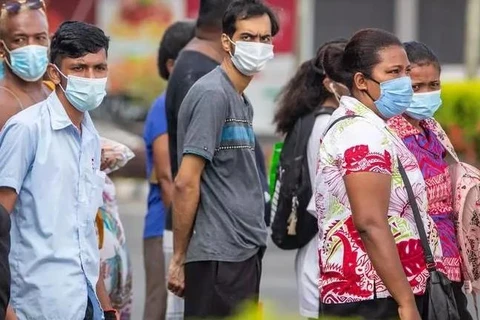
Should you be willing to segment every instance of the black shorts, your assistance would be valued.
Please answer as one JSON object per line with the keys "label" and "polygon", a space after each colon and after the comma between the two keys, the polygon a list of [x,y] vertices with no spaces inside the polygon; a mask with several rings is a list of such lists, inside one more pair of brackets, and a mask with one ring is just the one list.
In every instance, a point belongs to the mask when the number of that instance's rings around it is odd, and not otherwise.
{"label": "black shorts", "polygon": [[261,254],[259,253],[244,261],[238,262],[205,261],[199,262],[193,262],[185,264],[185,289],[184,293],[185,307],[184,314],[186,319],[217,318],[224,318],[232,315],[246,302],[250,301],[256,303],[258,302],[261,275],[262,269],[261,258]]}

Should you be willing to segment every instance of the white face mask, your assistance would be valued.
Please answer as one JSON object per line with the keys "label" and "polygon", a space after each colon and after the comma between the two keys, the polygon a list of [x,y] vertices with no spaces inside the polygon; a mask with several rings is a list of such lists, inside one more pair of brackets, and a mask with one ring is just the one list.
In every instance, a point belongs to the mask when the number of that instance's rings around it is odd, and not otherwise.
{"label": "white face mask", "polygon": [[264,43],[239,41],[235,42],[229,39],[235,46],[235,52],[233,55],[230,53],[232,61],[234,65],[238,71],[246,76],[252,76],[261,71],[265,68],[267,62],[274,58],[273,45]]}

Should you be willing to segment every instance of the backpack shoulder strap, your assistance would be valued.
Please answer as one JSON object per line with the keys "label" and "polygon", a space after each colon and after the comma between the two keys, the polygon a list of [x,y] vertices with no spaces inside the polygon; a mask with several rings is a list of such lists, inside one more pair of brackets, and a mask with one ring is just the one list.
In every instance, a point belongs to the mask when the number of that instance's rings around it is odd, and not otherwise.
{"label": "backpack shoulder strap", "polygon": [[323,106],[316,108],[313,113],[315,117],[319,116],[320,115],[332,115],[335,110],[335,108],[333,107],[332,107]]}
{"label": "backpack shoulder strap", "polygon": [[332,122],[327,129],[324,134],[325,134],[334,126],[339,122],[344,120],[346,119],[359,117],[361,116],[355,115],[346,115],[341,117],[340,117]]}

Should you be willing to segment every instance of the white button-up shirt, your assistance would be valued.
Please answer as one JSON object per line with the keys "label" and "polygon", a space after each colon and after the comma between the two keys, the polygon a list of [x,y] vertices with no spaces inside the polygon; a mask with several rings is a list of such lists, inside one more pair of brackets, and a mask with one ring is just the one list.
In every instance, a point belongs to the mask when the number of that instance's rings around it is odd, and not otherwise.
{"label": "white button-up shirt", "polygon": [[10,264],[12,281],[11,294],[11,303],[19,319],[52,320],[83,320],[87,306],[87,285],[89,281],[94,289],[99,276],[99,255],[97,238],[94,223],[97,210],[102,204],[102,191],[106,177],[100,170],[100,160],[101,148],[98,134],[89,115],[85,113],[81,132],[73,125],[54,91],[46,100],[19,113],[11,118],[0,133],[0,187],[10,187],[19,195],[12,215]]}

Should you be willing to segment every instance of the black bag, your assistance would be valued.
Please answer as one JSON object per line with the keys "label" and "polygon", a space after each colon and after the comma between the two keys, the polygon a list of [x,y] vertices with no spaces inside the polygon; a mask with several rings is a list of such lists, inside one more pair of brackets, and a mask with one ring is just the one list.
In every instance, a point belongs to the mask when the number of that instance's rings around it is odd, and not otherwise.
{"label": "black bag", "polygon": [[416,224],[422,245],[427,266],[430,276],[430,278],[427,284],[426,296],[428,300],[427,310],[428,314],[427,318],[423,320],[460,320],[457,306],[450,280],[443,274],[437,271],[435,261],[429,245],[422,220],[420,214],[410,182],[404,168],[398,158],[397,160],[400,173],[406,188],[410,204],[412,208]]}
{"label": "black bag", "polygon": [[298,249],[304,246],[315,236],[318,231],[317,219],[307,212],[307,206],[312,196],[311,183],[309,175],[307,152],[308,142],[317,116],[324,114],[332,115],[334,108],[327,107],[321,107],[297,120],[293,128],[286,136],[280,156],[274,193],[271,205],[271,212],[272,222],[271,226],[272,232],[271,237],[274,243],[280,248],[285,250]]}

